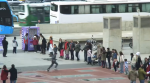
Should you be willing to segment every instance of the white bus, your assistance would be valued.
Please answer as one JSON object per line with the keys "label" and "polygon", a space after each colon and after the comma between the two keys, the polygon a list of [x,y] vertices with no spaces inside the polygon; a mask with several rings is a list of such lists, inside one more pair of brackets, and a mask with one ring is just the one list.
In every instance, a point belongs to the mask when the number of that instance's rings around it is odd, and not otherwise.
{"label": "white bus", "polygon": [[132,21],[134,15],[138,15],[137,9],[141,10],[140,11],[140,15],[150,15],[150,1],[145,1],[141,2],[136,1],[132,2],[91,2],[79,1],[77,2],[51,2],[50,15],[50,22],[51,24],[60,23],[80,23],[97,22],[103,22],[103,17],[106,16],[117,16],[122,17],[122,20],[125,21]]}

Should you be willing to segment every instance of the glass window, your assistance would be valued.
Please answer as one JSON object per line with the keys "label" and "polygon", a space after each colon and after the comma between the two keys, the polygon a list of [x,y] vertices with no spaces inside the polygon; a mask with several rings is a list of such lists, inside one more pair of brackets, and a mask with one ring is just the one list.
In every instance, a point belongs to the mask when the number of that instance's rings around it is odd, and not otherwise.
{"label": "glass window", "polygon": [[24,5],[20,5],[19,8],[20,8],[19,12],[25,12],[25,10]]}
{"label": "glass window", "polygon": [[46,6],[45,8],[44,6],[45,15],[48,16],[49,16],[50,12],[50,6]]}
{"label": "glass window", "polygon": [[85,10],[84,8],[85,14],[90,14],[90,5],[85,5]]}
{"label": "glass window", "polygon": [[101,7],[100,5],[91,5],[91,12],[92,14],[96,14],[100,13]]}
{"label": "glass window", "polygon": [[33,14],[37,13],[36,12],[36,8],[35,7],[31,7],[30,9],[30,13]]}
{"label": "glass window", "polygon": [[71,6],[69,5],[61,5],[60,8],[60,13],[65,14],[71,14]]}
{"label": "glass window", "polygon": [[128,12],[137,12],[137,9],[139,9],[139,4],[128,4]]}
{"label": "glass window", "polygon": [[126,9],[126,5],[125,4],[122,4],[118,5],[118,12],[121,13],[125,13]]}
{"label": "glass window", "polygon": [[12,17],[0,17],[0,25],[12,26]]}
{"label": "glass window", "polygon": [[106,13],[117,13],[118,12],[117,9],[117,5],[106,5]]}
{"label": "glass window", "polygon": [[0,2],[0,17],[6,16],[11,17],[11,12],[9,8],[7,3],[5,2]]}
{"label": "glass window", "polygon": [[58,5],[52,4],[51,5],[51,10],[54,11],[58,11]]}
{"label": "glass window", "polygon": [[85,10],[83,5],[79,5],[79,12],[77,13],[82,14],[86,13],[83,11]]}
{"label": "glass window", "polygon": [[146,3],[148,4],[142,4],[142,12],[150,12],[150,3]]}
{"label": "glass window", "polygon": [[74,5],[76,6],[71,6],[71,14],[78,14],[78,6]]}
{"label": "glass window", "polygon": [[39,13],[43,12],[44,8],[45,7],[36,7],[37,13]]}

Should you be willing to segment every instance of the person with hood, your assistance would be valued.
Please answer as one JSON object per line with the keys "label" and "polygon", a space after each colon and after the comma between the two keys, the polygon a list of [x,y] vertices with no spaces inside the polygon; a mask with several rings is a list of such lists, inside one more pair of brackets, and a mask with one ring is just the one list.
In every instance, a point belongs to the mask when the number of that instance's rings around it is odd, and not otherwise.
{"label": "person with hood", "polygon": [[26,35],[24,37],[24,41],[25,47],[24,52],[27,51],[28,51],[28,33],[26,33]]}
{"label": "person with hood", "polygon": [[13,41],[12,39],[13,46],[12,44],[13,48],[13,53],[16,53],[16,50],[18,46],[18,41],[17,43],[16,38],[15,36]]}
{"label": "person with hood", "polygon": [[41,34],[40,33],[40,38],[42,38],[42,46],[41,44],[42,51],[41,49],[42,53],[41,51],[42,54],[47,54],[45,53],[46,51],[46,42],[47,44],[45,37]]}
{"label": "person with hood", "polygon": [[6,70],[7,70],[7,69],[6,65],[4,65],[1,72],[1,81],[2,79],[3,83],[6,83],[6,81],[8,78],[8,72],[4,71]]}
{"label": "person with hood", "polygon": [[132,83],[136,83],[136,79],[138,75],[137,74],[136,69],[137,68],[133,67],[133,70],[130,71],[128,75],[128,77],[131,82]]}
{"label": "person with hood", "polygon": [[6,38],[5,36],[2,42],[3,48],[3,57],[7,57],[6,54],[7,54],[8,42],[7,43]]}
{"label": "person with hood", "polygon": [[69,60],[69,44],[67,40],[65,40],[64,48],[65,52],[65,60]]}
{"label": "person with hood", "polygon": [[11,69],[7,70],[3,70],[10,73],[10,83],[16,83],[17,79],[17,69],[16,69],[14,64],[12,64],[11,67]]}
{"label": "person with hood", "polygon": [[75,44],[75,49],[77,60],[77,61],[81,60],[79,58],[79,53],[81,49],[81,47],[78,41],[77,42],[76,46]]}
{"label": "person with hood", "polygon": [[138,70],[140,67],[142,63],[141,57],[140,56],[140,52],[137,52],[136,55],[137,55],[136,62],[136,69]]}
{"label": "person with hood", "polygon": [[101,49],[100,42],[97,46],[97,57],[95,57],[99,59],[98,60],[99,66],[101,66]]}
{"label": "person with hood", "polygon": [[82,52],[84,49],[84,61],[87,62],[87,53],[88,47],[88,43],[87,41],[83,49],[82,48]]}

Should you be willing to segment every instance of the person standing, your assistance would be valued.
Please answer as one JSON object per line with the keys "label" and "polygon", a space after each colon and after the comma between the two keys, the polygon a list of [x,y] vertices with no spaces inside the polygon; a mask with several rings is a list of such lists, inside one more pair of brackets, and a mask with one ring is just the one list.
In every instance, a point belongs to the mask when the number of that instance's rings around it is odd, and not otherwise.
{"label": "person standing", "polygon": [[42,42],[43,38],[41,37],[39,37],[39,41],[38,42],[41,53],[42,55]]}
{"label": "person standing", "polygon": [[114,62],[114,59],[117,59],[117,56],[118,54],[116,49],[114,49],[113,52],[113,57],[112,55],[113,59]]}
{"label": "person standing", "polygon": [[34,36],[33,41],[34,49],[35,53],[37,53],[37,49],[38,41],[36,36]]}
{"label": "person standing", "polygon": [[106,58],[107,56],[109,66],[108,69],[111,69],[111,61],[110,63],[111,53],[110,48],[107,48],[107,53]]}
{"label": "person standing", "polygon": [[102,66],[103,68],[107,67],[106,64],[106,52],[105,47],[102,47],[102,57],[101,55]]}
{"label": "person standing", "polygon": [[136,55],[137,55],[136,64],[136,69],[138,70],[140,67],[142,63],[141,57],[140,56],[140,52],[137,52]]}
{"label": "person standing", "polygon": [[87,62],[87,53],[88,47],[88,43],[87,41],[83,49],[82,48],[82,52],[84,49],[84,61]]}
{"label": "person standing", "polygon": [[13,53],[16,53],[16,50],[18,46],[18,41],[17,43],[16,38],[15,36],[13,41],[12,39],[13,45],[12,44],[13,48]]}
{"label": "person standing", "polygon": [[27,51],[28,51],[28,33],[26,33],[26,35],[24,37],[24,41],[25,47],[24,52]]}
{"label": "person standing", "polygon": [[131,62],[134,55],[133,53],[130,53],[131,58]]}
{"label": "person standing", "polygon": [[69,48],[71,55],[71,60],[74,60],[74,55],[75,43],[74,45],[73,41],[72,39],[70,45],[69,43]]}
{"label": "person standing", "polygon": [[6,56],[7,52],[8,42],[7,43],[6,38],[5,36],[2,42],[3,48],[3,57],[8,57]]}
{"label": "person standing", "polygon": [[101,66],[101,48],[99,43],[97,46],[97,57],[95,57],[99,59],[98,60],[99,66]]}
{"label": "person standing", "polygon": [[91,64],[91,55],[92,57],[91,49],[89,47],[87,53],[87,57],[88,59],[87,64]]}
{"label": "person standing", "polygon": [[127,76],[129,72],[128,69],[128,63],[126,58],[124,63],[125,65],[125,73]]}
{"label": "person standing", "polygon": [[133,67],[133,70],[130,71],[128,77],[131,82],[132,83],[136,83],[136,79],[138,75],[137,74],[136,69],[137,68]]}
{"label": "person standing", "polygon": [[4,71],[7,70],[7,67],[4,65],[1,72],[1,81],[2,79],[3,83],[6,83],[6,81],[8,78],[8,72]]}
{"label": "person standing", "polygon": [[124,62],[124,56],[122,52],[121,51],[119,52],[120,56],[119,60],[120,64],[120,73],[124,73],[123,69],[125,68],[123,68]]}
{"label": "person standing", "polygon": [[77,44],[75,45],[75,49],[77,60],[77,61],[81,60],[79,58],[79,53],[81,49],[79,42],[77,40]]}
{"label": "person standing", "polygon": [[65,40],[64,48],[65,52],[65,60],[69,60],[69,44],[67,40]]}
{"label": "person standing", "polygon": [[42,51],[41,49],[42,53],[41,51],[42,54],[47,54],[45,53],[46,51],[46,42],[47,44],[46,40],[42,34],[40,34],[40,38],[42,38],[42,46],[41,44]]}
{"label": "person standing", "polygon": [[147,74],[144,70],[143,64],[138,70],[138,74],[140,83],[145,83],[145,75]]}
{"label": "person standing", "polygon": [[131,62],[131,67],[133,71],[133,67],[137,68],[136,67],[136,59],[137,55],[134,55]]}
{"label": "person standing", "polygon": [[7,70],[4,71],[9,72],[10,72],[10,83],[16,83],[17,79],[17,69],[16,69],[14,64],[12,64],[11,69]]}
{"label": "person standing", "polygon": [[53,39],[51,35],[48,43],[49,53],[51,54],[49,54],[51,58],[53,55]]}
{"label": "person standing", "polygon": [[60,53],[60,58],[63,58],[62,54],[61,56],[62,53],[60,52],[63,52],[63,43],[61,37],[59,40],[58,49]]}

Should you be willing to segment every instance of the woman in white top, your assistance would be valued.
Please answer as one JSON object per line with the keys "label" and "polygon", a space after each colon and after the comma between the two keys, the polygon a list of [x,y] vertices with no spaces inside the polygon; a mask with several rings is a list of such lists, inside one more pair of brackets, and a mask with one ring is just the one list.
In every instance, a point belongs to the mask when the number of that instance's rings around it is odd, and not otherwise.
{"label": "woman in white top", "polygon": [[123,66],[124,68],[124,56],[122,52],[120,50],[119,54],[120,54],[119,60],[120,64],[120,73],[124,73],[123,68],[124,70]]}

